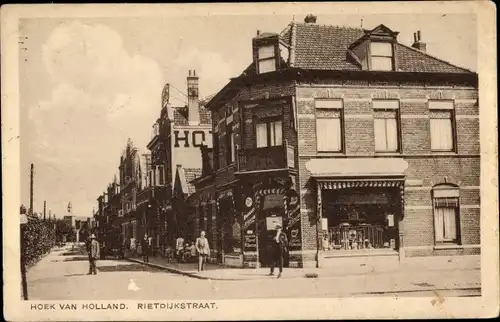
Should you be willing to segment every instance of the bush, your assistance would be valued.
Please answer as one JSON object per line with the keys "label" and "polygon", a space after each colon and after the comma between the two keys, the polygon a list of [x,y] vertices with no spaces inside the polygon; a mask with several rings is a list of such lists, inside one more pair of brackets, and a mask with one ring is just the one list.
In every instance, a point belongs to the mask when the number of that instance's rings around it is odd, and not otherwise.
{"label": "bush", "polygon": [[27,265],[33,265],[44,255],[48,253],[55,244],[55,237],[54,222],[44,221],[43,219],[39,219],[36,215],[28,215],[28,223],[22,225],[22,232],[21,241],[24,241],[24,256]]}

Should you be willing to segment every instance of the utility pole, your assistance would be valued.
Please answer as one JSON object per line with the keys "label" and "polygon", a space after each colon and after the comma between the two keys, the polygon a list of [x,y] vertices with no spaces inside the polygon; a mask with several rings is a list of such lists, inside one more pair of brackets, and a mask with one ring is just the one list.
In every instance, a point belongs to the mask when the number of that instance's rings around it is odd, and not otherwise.
{"label": "utility pole", "polygon": [[28,291],[26,273],[26,251],[25,246],[26,242],[25,240],[26,230],[26,226],[29,220],[26,215],[26,211],[23,206],[21,210],[20,233],[20,251],[21,249],[20,258],[21,282],[23,297],[24,300],[28,300]]}
{"label": "utility pole", "polygon": [[34,179],[34,165],[32,162],[31,166],[30,177],[30,203],[29,214],[33,214],[34,209],[33,208],[33,197]]}
{"label": "utility pole", "polygon": [[[43,216],[43,220],[46,221],[46,200],[44,200]],[[50,216],[49,219],[50,221]]]}

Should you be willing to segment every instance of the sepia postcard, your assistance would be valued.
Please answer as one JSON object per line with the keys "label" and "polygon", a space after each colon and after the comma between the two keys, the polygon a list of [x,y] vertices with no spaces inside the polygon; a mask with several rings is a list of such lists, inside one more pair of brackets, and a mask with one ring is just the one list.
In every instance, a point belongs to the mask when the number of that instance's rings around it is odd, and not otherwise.
{"label": "sepia postcard", "polygon": [[499,313],[499,245],[496,44],[496,7],[488,1],[350,2],[309,3],[5,5],[1,9],[2,170],[4,314],[7,321],[146,321],[458,318],[496,317]]}

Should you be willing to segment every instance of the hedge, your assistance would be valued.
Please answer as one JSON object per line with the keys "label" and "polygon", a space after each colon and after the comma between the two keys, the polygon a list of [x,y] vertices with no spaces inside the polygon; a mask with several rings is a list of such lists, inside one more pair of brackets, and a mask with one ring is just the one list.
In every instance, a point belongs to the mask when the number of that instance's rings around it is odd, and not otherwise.
{"label": "hedge", "polygon": [[24,242],[24,256],[27,265],[33,265],[52,249],[55,244],[55,236],[54,221],[43,220],[34,215],[28,215],[28,222],[22,226],[24,226],[22,231],[21,242]]}

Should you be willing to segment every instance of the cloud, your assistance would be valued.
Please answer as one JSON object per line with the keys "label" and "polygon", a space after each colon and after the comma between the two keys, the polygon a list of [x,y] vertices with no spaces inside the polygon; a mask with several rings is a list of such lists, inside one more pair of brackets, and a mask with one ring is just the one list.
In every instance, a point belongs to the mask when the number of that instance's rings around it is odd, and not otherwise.
{"label": "cloud", "polygon": [[[120,155],[128,137],[132,138],[139,148],[143,150],[149,139],[150,129],[159,112],[163,81],[159,66],[154,60],[137,54],[132,55],[126,50],[121,37],[117,32],[107,26],[96,24],[85,24],[75,21],[60,25],[52,31],[42,48],[43,64],[55,85],[49,96],[30,107],[29,117],[34,128],[33,140],[29,144],[35,156],[43,163],[57,168],[60,174],[57,178],[40,178],[45,186],[49,186],[62,195],[62,200],[73,200],[82,204],[94,204],[95,199],[111,179],[116,171]],[[70,182],[58,182],[59,178],[80,183]],[[74,196],[78,196],[83,200],[76,201]]]}
{"label": "cloud", "polygon": [[208,51],[201,51],[197,48],[193,48],[188,50],[183,54],[175,59],[173,66],[182,71],[182,75],[187,75],[187,70],[196,70],[197,75],[200,77],[200,92],[202,96],[207,96],[218,92],[229,80],[229,78],[234,77],[234,69],[233,64],[223,58],[220,54]]}

